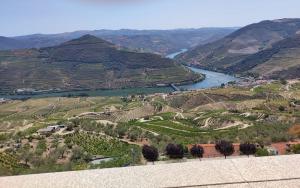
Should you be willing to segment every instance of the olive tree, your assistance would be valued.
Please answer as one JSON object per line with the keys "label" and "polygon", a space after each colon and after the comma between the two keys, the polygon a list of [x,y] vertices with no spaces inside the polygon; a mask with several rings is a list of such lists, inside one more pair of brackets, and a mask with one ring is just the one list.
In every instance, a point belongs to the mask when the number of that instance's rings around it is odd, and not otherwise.
{"label": "olive tree", "polygon": [[60,156],[62,158],[64,158],[64,155],[67,149],[67,147],[65,146],[59,146],[59,148],[58,146],[56,150],[57,152]]}
{"label": "olive tree", "polygon": [[218,141],[215,146],[215,149],[220,153],[224,155],[224,156],[226,160],[227,156],[229,156],[233,154],[234,152],[234,147],[232,143],[224,140],[220,140],[222,141]]}
{"label": "olive tree", "polygon": [[182,159],[184,155],[184,150],[182,146],[183,145],[172,144],[168,144],[165,150],[166,150],[166,155],[170,157],[168,158],[175,159]]}
{"label": "olive tree", "polygon": [[247,155],[249,158],[249,155],[254,155],[256,153],[257,149],[255,144],[245,143],[241,144],[240,145],[240,152],[245,155]]}
{"label": "olive tree", "polygon": [[156,148],[153,146],[144,145],[142,149],[142,153],[145,159],[150,162],[153,162],[154,165],[154,162],[158,160],[159,154],[157,148]]}
{"label": "olive tree", "polygon": [[198,157],[200,161],[203,156],[204,152],[204,148],[202,146],[198,145],[195,144],[195,146],[194,144],[190,150],[191,155],[194,157]]}

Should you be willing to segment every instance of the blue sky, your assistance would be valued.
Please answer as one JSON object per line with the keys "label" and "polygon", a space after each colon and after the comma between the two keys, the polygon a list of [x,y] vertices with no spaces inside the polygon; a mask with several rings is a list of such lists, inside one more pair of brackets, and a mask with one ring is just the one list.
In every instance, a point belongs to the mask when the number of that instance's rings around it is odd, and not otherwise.
{"label": "blue sky", "polygon": [[295,18],[300,17],[300,0],[197,0],[0,0],[0,36],[12,36],[37,33],[58,33],[79,30],[112,29],[128,28],[133,29],[163,29],[186,28],[213,27],[230,27],[241,26],[267,19],[290,18]]}

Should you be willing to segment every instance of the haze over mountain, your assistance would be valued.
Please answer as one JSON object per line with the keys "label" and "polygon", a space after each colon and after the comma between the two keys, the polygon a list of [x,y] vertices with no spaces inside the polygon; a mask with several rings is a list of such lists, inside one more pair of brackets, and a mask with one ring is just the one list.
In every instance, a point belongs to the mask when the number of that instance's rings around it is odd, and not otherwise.
{"label": "haze over mountain", "polygon": [[25,48],[27,44],[22,41],[16,39],[5,37],[0,36],[0,49],[3,50],[14,49]]}
{"label": "haze over mountain", "polygon": [[164,55],[178,51],[184,48],[190,48],[200,44],[205,44],[219,39],[231,33],[237,29],[235,28],[201,28],[199,29],[189,29],[167,30],[125,30],[127,29],[119,30],[106,30],[84,31],[77,31],[68,33],[54,34],[48,35],[38,34],[8,38],[7,39],[11,39],[11,43],[8,42],[0,44],[0,50],[32,48],[38,48],[58,45],[62,43],[82,36],[88,34],[102,38],[115,44],[139,51],[146,52],[156,53]]}
{"label": "haze over mountain", "polygon": [[[270,63],[270,61],[274,62],[275,54],[279,55],[283,53],[283,50],[286,53],[292,51],[285,49],[297,45],[297,41],[289,40],[281,41],[283,40],[300,34],[300,19],[279,19],[281,20],[265,21],[244,27],[222,39],[205,45],[200,45],[189,51],[177,57],[177,61],[182,63],[196,66],[211,70],[215,70],[232,74],[252,72],[259,73],[259,75],[266,75],[273,77],[278,77],[281,70],[279,70],[278,66],[282,67],[286,67],[286,61],[277,62],[276,66],[279,72],[275,74],[275,67],[270,67],[274,63]],[[272,69],[274,74],[269,72],[268,74],[263,70],[261,70],[262,65],[268,61],[270,71]],[[297,53],[293,53],[292,58],[297,58]],[[252,71],[252,69],[260,64],[260,67]],[[299,64],[296,60],[294,64]],[[270,54],[267,52],[273,52]]]}
{"label": "haze over mountain", "polygon": [[175,63],[171,60],[160,56],[146,53],[137,53],[118,48],[114,44],[90,35],[85,35],[83,37],[69,41],[57,46],[39,49],[30,49],[10,51],[0,51],[0,78],[1,92],[11,92],[18,88],[31,88],[40,90],[57,89],[65,90],[84,89],[104,89],[134,87],[142,87],[155,86],[158,84],[164,84],[188,82],[201,79],[201,75],[195,74],[182,66]]}

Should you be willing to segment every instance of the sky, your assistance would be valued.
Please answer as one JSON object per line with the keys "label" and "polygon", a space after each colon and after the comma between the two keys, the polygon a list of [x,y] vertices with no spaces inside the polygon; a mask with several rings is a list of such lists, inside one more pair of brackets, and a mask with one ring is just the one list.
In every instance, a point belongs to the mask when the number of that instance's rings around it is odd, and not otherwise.
{"label": "sky", "polygon": [[165,29],[188,28],[213,27],[238,27],[265,20],[284,18],[300,18],[300,0],[196,0],[0,0],[0,36],[16,36],[29,34],[42,33],[46,34],[68,32],[79,30],[118,29]]}

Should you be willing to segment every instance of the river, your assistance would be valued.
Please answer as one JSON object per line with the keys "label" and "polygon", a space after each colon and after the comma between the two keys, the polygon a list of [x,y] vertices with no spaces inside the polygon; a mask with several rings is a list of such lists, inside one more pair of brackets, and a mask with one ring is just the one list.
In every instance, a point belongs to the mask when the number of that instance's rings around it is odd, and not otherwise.
{"label": "river", "polygon": [[[0,98],[20,99],[25,98],[40,98],[49,97],[72,96],[82,96],[86,95],[91,96],[124,96],[140,94],[166,93],[172,92],[174,90],[170,87],[156,87],[152,88],[131,88],[125,89],[103,90],[98,90],[76,91],[71,91],[55,93],[47,93],[31,95],[0,95]],[[221,86],[222,82],[225,84],[232,81],[237,81],[238,79],[230,75],[225,74],[201,69],[192,67],[187,67],[197,73],[205,74],[206,76],[205,80],[195,83],[188,85],[179,86],[179,88],[186,90],[192,90],[208,88],[216,87]],[[187,51],[187,49],[183,49],[178,52],[170,54],[165,57],[173,59],[178,55]]]}
{"label": "river", "polygon": [[[188,85],[179,86],[179,88],[186,90],[193,90],[209,88],[218,87],[222,85],[220,84],[226,84],[233,81],[238,81],[239,79],[235,77],[230,75],[217,72],[211,71],[206,70],[193,67],[187,67],[190,69],[194,72],[203,74],[206,76],[205,80],[195,83]],[[167,56],[166,57],[173,59],[178,55],[187,51],[187,49],[182,49],[181,51],[171,54],[170,54]]]}

